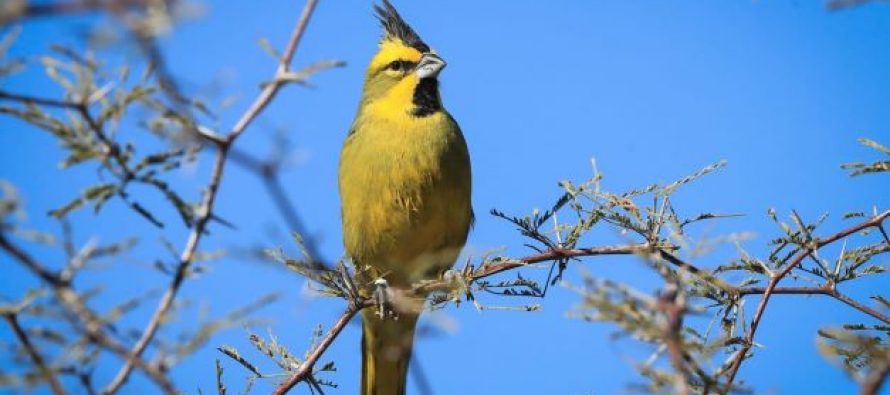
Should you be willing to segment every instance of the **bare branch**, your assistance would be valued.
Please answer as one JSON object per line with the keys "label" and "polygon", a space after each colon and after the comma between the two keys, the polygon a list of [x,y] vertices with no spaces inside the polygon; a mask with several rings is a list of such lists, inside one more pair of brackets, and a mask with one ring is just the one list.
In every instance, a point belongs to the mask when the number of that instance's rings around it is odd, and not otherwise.
{"label": "bare branch", "polygon": [[780,281],[786,276],[805,259],[819,249],[827,245],[844,238],[850,235],[869,228],[881,226],[883,222],[890,214],[890,209],[867,220],[824,238],[814,240],[811,246],[800,252],[787,264],[782,271],[771,276],[755,312],[743,346],[737,353],[730,366],[727,380],[723,392],[728,394],[742,362],[753,345],[753,340],[770,298]]}
{"label": "bare branch", "polygon": [[289,66],[294,55],[312,14],[317,4],[317,0],[307,0],[296,26],[293,31],[291,37],[281,58],[272,83],[266,85],[248,109],[237,122],[231,131],[227,138],[229,142],[235,140],[262,111],[274,97],[283,83],[278,77],[289,71]]}
{"label": "bare branch", "polygon": [[[252,120],[256,118],[283,85],[279,84],[270,84],[265,87],[255,101],[236,124],[223,143],[219,145],[209,183],[204,194],[204,198],[198,210],[197,217],[172,280],[141,336],[130,352],[130,357],[102,393],[111,394],[119,390],[132,371],[134,361],[138,360],[153,339],[164,318],[172,305],[190,267],[213,210],[214,204],[225,166],[229,149],[243,132]],[[318,0],[308,0],[299,19],[276,72],[277,75],[287,71],[313,11]]]}
{"label": "bare branch", "polygon": [[288,392],[297,384],[302,381],[306,380],[312,375],[314,366],[324,353],[346,326],[353,317],[362,309],[373,305],[372,301],[361,301],[357,302],[351,301],[346,309],[320,342],[309,354],[305,361],[303,361],[298,370],[275,389],[271,394],[278,395],[282,395]]}
{"label": "bare branch", "polygon": [[[102,320],[91,310],[86,306],[78,294],[72,289],[68,283],[59,280],[55,277],[46,277],[40,273],[51,273],[47,268],[10,241],[0,231],[0,247],[22,264],[30,269],[53,289],[56,296],[83,324],[83,329],[89,340],[103,347],[124,360],[128,360],[130,357],[128,349],[104,333]],[[164,371],[158,367],[145,362],[142,358],[138,358],[133,361],[134,366],[142,371],[160,387],[165,394],[176,394],[176,390]],[[43,268],[38,270],[32,268]]]}
{"label": "bare branch", "polygon": [[[553,248],[540,253],[519,258],[498,260],[491,263],[485,263],[477,270],[470,274],[468,280],[473,281],[511,270],[528,266],[537,263],[558,260],[562,259],[604,255],[627,255],[647,253],[652,252],[652,247],[647,243],[640,244],[618,245],[583,248],[567,249]],[[431,291],[451,288],[451,283],[445,279],[440,281],[426,282],[413,285],[414,291],[422,293]]]}
{"label": "bare branch", "polygon": [[882,387],[886,381],[888,376],[890,376],[890,358],[886,358],[879,366],[875,367],[865,379],[860,389],[859,395],[875,395],[879,394]]}
{"label": "bare branch", "polygon": [[281,164],[274,160],[260,160],[249,154],[233,147],[230,151],[229,157],[234,163],[251,172],[261,179],[273,203],[290,231],[301,234],[303,246],[308,254],[313,260],[312,264],[320,268],[326,267],[325,260],[321,255],[316,243],[303,222],[295,206],[283,188],[281,182]]}
{"label": "bare branch", "polygon": [[652,247],[647,243],[642,244],[622,245],[597,247],[574,249],[551,249],[541,253],[516,259],[507,260],[486,266],[485,268],[473,275],[474,279],[479,279],[517,268],[527,266],[531,264],[567,258],[604,255],[629,255],[650,252]]}
{"label": "bare branch", "polygon": [[48,368],[45,361],[31,342],[27,334],[20,325],[18,321],[15,313],[2,314],[4,318],[10,326],[17,337],[45,380],[49,383],[53,393],[57,395],[62,395],[67,394],[62,385],[59,381],[55,373]]}
{"label": "bare branch", "polygon": [[0,227],[0,247],[22,264],[35,275],[51,286],[59,286],[63,283],[59,274],[49,269],[28,255],[16,246],[12,244],[10,240],[7,239],[5,234]]}
{"label": "bare branch", "polygon": [[80,107],[79,103],[68,101],[37,97],[19,94],[0,90],[0,99],[29,103],[51,107],[72,109],[76,110]]}
{"label": "bare branch", "polygon": [[140,357],[142,353],[153,339],[163,320],[172,305],[193,261],[196,252],[210,217],[222,176],[226,158],[225,150],[220,150],[217,154],[211,175],[211,179],[198,212],[198,216],[193,229],[190,234],[173,278],[141,336],[133,347],[124,365],[109,385],[103,392],[107,394],[114,393],[120,388],[132,371],[134,361]]}
{"label": "bare branch", "polygon": [[[853,308],[871,316],[887,324],[890,324],[890,318],[876,310],[862,304],[837,290],[835,287],[827,286],[821,286],[817,287],[777,287],[772,290],[771,294],[776,295],[825,295],[830,296],[844,303]],[[761,295],[766,292],[766,288],[758,287],[750,287],[736,290],[739,296]]]}
{"label": "bare branch", "polygon": [[830,11],[838,11],[851,8],[862,6],[871,3],[886,2],[886,0],[828,0],[826,3],[826,9]]}
{"label": "bare branch", "polygon": [[841,293],[835,289],[832,289],[830,295],[836,299],[846,304],[851,307],[869,315],[885,323],[886,324],[890,325],[890,317],[880,313],[876,310],[864,305],[857,301]]}
{"label": "bare branch", "polygon": [[124,9],[137,6],[141,7],[150,3],[150,0],[82,0],[78,1],[70,0],[64,0],[60,1],[43,3],[36,3],[28,2],[26,7],[22,10],[19,15],[12,15],[12,17],[46,17],[95,12],[107,9]]}
{"label": "bare branch", "polygon": [[689,394],[689,387],[687,378],[689,374],[684,358],[684,348],[681,333],[683,326],[683,315],[686,311],[686,307],[679,293],[679,287],[671,285],[672,288],[659,297],[657,307],[665,314],[666,318],[663,330],[663,338],[668,351],[670,361],[675,373],[675,393],[679,395],[684,395]]}

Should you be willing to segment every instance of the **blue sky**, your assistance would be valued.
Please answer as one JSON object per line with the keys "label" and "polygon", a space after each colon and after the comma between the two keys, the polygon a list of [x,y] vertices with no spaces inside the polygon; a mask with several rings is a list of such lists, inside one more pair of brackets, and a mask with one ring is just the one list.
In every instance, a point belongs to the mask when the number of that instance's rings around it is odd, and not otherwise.
{"label": "blue sky", "polygon": [[[766,241],[780,232],[764,214],[772,206],[784,217],[792,208],[811,220],[827,210],[832,214],[823,231],[844,227],[840,214],[890,206],[886,176],[849,178],[838,166],[846,161],[875,159],[877,154],[855,143],[860,136],[890,144],[890,7],[875,5],[829,14],[820,1],[568,1],[544,7],[540,1],[444,2],[395,2],[404,17],[450,64],[441,76],[443,101],[464,129],[473,161],[473,200],[478,218],[465,252],[472,255],[501,246],[514,256],[529,253],[511,226],[486,214],[491,207],[516,215],[547,207],[559,194],[558,180],[584,181],[591,175],[591,157],[605,174],[604,187],[614,191],[672,180],[724,158],[729,167],[677,192],[673,201],[687,216],[703,210],[747,214],[695,228],[700,237],[750,230],[757,237],[743,243],[750,253],[764,256]],[[558,287],[543,300],[482,299],[491,306],[541,302],[544,310],[534,313],[478,311],[467,304],[435,313],[434,322],[449,322],[450,332],[418,341],[418,357],[435,393],[532,393],[621,394],[635,377],[632,365],[645,348],[634,343],[609,340],[615,327],[566,319],[566,313],[580,301],[576,293]],[[359,98],[364,66],[375,51],[379,31],[368,1],[329,1],[320,4],[295,59],[297,68],[322,59],[344,59],[349,66],[313,76],[314,88],[288,87],[239,142],[245,149],[262,156],[274,142],[274,130],[286,130],[297,150],[296,165],[282,180],[326,258],[341,256],[339,210],[336,186],[337,156]],[[185,91],[218,106],[227,95],[239,95],[233,107],[222,112],[217,126],[229,127],[253,98],[258,84],[271,76],[275,64],[255,43],[261,36],[282,48],[302,6],[298,1],[208,2],[204,15],[181,25],[162,41],[162,48]],[[740,377],[763,393],[852,393],[856,384],[818,355],[814,334],[819,327],[868,320],[834,300],[792,296],[773,299],[756,340],[765,347],[741,369]],[[295,352],[306,348],[314,325],[330,326],[341,310],[340,301],[307,297],[304,281],[292,273],[232,255],[209,264],[209,273],[184,285],[183,297],[195,301],[162,335],[195,326],[203,305],[212,318],[272,290],[284,292],[281,300],[258,314],[271,320],[253,330],[264,334],[266,325]],[[152,259],[167,256],[159,239],[162,234],[180,249],[187,233],[159,200],[155,202],[168,226],[162,233],[115,202],[96,217],[88,209],[75,214],[77,242],[111,242],[133,233],[143,241],[128,257],[93,270],[77,287],[104,284],[108,296],[95,302],[98,308],[164,284],[164,278],[148,266]],[[0,177],[15,183],[26,200],[30,227],[57,232],[58,224],[43,214],[63,204],[96,179],[91,166],[58,172],[62,153],[50,136],[5,117],[0,118]],[[237,225],[237,229],[215,228],[203,251],[249,245],[291,248],[278,216],[256,178],[233,166],[225,177],[216,212]],[[215,345],[232,344],[257,360],[241,328],[231,328],[214,337],[203,350],[179,364],[172,376],[186,392],[213,389]],[[76,34],[95,19],[79,17],[66,22],[43,20],[26,23],[11,53],[33,57],[55,42],[77,44]],[[659,281],[634,257],[586,259],[582,270],[651,291]],[[358,383],[360,331],[356,321],[328,353],[340,370],[328,377],[341,385],[335,393],[355,393]],[[5,90],[49,96],[59,93],[38,68],[1,82]],[[0,295],[15,298],[36,282],[3,255]],[[206,155],[193,167],[172,174],[170,180],[194,200],[211,164]],[[877,277],[845,290],[862,300],[889,285],[885,277]],[[237,389],[247,372],[225,360],[227,384]],[[110,356],[97,372],[97,383],[107,382],[119,364]],[[716,265],[732,253],[731,249],[700,259],[702,266]],[[128,388],[129,394],[151,391],[152,385],[139,377]],[[141,327],[155,301],[126,321]],[[614,231],[603,229],[589,244],[614,242]],[[61,257],[57,252],[34,247],[34,255],[51,262]],[[569,281],[578,281],[581,265],[569,268]],[[522,274],[544,278],[546,272],[529,270]],[[125,50],[116,52],[125,60],[134,54]],[[10,331],[3,327],[0,338],[11,339]],[[257,393],[271,387],[260,383]]]}

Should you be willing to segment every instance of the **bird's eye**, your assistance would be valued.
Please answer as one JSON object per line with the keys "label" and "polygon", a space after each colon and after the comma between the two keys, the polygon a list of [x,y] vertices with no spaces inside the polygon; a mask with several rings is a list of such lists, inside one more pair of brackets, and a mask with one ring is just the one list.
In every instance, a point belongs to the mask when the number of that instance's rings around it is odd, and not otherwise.
{"label": "bird's eye", "polygon": [[387,69],[398,72],[405,71],[409,69],[411,65],[411,62],[403,60],[397,60],[392,62],[387,65]]}

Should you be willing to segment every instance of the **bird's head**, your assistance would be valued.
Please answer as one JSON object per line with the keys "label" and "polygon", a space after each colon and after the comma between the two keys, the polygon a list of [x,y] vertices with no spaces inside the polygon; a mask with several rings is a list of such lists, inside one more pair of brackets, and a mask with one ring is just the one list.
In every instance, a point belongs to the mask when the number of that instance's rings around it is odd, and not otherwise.
{"label": "bird's head", "polygon": [[421,117],[430,115],[441,110],[437,77],[446,64],[418,35],[404,20],[388,0],[383,0],[383,4],[374,7],[384,31],[379,44],[379,49],[369,64],[366,76],[363,99],[364,104],[381,111],[390,112],[394,115],[401,115],[406,112],[413,116]]}

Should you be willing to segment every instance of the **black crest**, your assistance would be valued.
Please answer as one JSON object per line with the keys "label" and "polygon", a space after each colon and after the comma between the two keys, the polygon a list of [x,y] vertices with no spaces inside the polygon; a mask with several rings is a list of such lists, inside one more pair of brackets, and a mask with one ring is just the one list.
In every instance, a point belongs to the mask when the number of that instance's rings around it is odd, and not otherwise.
{"label": "black crest", "polygon": [[390,37],[398,39],[407,45],[414,48],[423,53],[431,51],[429,46],[424,43],[413,29],[404,21],[395,8],[388,0],[383,0],[383,5],[374,5],[377,16],[385,30],[385,34]]}

